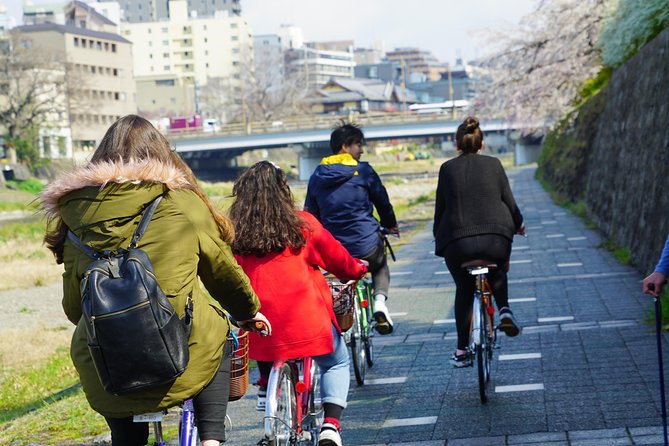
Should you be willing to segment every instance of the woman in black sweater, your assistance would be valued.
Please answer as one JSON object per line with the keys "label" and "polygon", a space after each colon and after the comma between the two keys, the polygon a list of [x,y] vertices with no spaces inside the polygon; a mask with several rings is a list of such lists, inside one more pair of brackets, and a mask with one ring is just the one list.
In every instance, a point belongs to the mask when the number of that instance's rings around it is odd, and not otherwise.
{"label": "woman in black sweater", "polygon": [[473,277],[461,266],[464,262],[477,259],[485,259],[495,263],[500,267],[489,273],[488,277],[500,316],[499,328],[509,336],[516,336],[520,329],[508,305],[508,287],[506,274],[514,233],[524,234],[525,228],[522,215],[514,199],[508,180],[501,162],[496,158],[478,154],[483,148],[483,134],[475,117],[468,117],[458,128],[456,134],[456,146],[461,155],[444,163],[440,169],[437,189],[433,231],[436,240],[435,255],[443,257],[456,285],[455,314],[458,338],[456,351],[450,361],[456,367],[465,367],[471,365],[471,357],[467,349],[475,283]]}

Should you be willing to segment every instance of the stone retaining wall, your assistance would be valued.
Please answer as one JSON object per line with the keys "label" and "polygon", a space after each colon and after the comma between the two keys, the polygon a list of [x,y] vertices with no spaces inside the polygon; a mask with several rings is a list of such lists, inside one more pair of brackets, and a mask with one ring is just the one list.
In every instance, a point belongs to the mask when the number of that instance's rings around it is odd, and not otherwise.
{"label": "stone retaining wall", "polygon": [[585,200],[591,219],[616,243],[629,249],[634,263],[642,273],[646,273],[655,265],[669,231],[669,27],[612,75],[607,90],[607,101],[597,123],[596,133],[588,161]]}

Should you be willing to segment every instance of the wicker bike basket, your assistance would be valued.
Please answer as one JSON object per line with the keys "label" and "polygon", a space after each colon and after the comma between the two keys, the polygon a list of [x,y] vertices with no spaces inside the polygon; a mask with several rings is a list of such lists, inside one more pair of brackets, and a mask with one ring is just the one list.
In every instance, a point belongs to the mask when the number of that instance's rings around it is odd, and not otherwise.
{"label": "wicker bike basket", "polygon": [[[229,401],[234,401],[238,400],[244,396],[248,389],[249,384],[248,369],[248,350],[249,346],[248,341],[248,332],[242,332],[244,333],[237,334],[238,346],[233,352],[231,360],[230,377],[230,386]],[[232,335],[227,338],[232,341]]]}
{"label": "wicker bike basket", "polygon": [[355,282],[350,282],[342,283],[339,279],[329,274],[326,278],[329,285],[333,298],[334,312],[339,326],[342,331],[347,331],[352,327],[354,319]]}

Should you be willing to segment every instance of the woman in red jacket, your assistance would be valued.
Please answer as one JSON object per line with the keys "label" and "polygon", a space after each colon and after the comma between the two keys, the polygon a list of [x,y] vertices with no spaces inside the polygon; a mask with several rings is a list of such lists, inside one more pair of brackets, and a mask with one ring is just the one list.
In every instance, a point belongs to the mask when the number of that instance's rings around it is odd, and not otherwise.
{"label": "woman in red jacket", "polygon": [[321,272],[321,267],[341,279],[352,280],[361,278],[368,270],[363,262],[352,257],[344,247],[309,213],[296,210],[285,172],[269,162],[262,161],[252,166],[239,177],[233,188],[234,201],[230,209],[230,217],[235,225],[235,239],[233,249],[236,259],[247,275],[260,300],[263,313],[272,323],[272,337],[265,337],[249,332],[249,356],[257,361],[261,373],[258,410],[263,408],[267,380],[274,360],[312,356],[322,372],[320,383],[325,418],[318,444],[342,446],[339,430],[339,420],[346,403],[350,379],[348,351],[335,318],[331,292]]}

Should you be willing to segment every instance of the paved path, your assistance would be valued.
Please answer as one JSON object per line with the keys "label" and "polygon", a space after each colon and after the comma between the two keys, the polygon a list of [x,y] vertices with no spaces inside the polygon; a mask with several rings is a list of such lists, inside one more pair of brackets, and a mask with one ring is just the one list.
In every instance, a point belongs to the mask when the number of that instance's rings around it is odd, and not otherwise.
{"label": "paved path", "polygon": [[[398,327],[391,336],[374,338],[376,364],[367,373],[368,382],[360,388],[353,382],[342,424],[344,444],[365,446],[566,445],[662,445],[662,435],[654,328],[644,322],[652,301],[640,293],[640,275],[632,268],[619,264],[610,253],[598,247],[603,239],[576,217],[554,204],[534,179],[534,168],[522,168],[509,173],[514,193],[524,214],[529,238],[516,237],[511,258],[510,285],[511,305],[524,330],[518,338],[501,338],[501,349],[496,351],[489,404],[480,405],[475,368],[453,370],[446,361],[455,348],[455,328],[452,314],[454,286],[442,260],[434,256],[430,225],[396,253],[399,260],[391,265],[391,311]],[[262,414],[254,411],[254,387],[243,400],[231,404],[229,412],[234,422],[227,444],[252,445],[260,438]]]}

